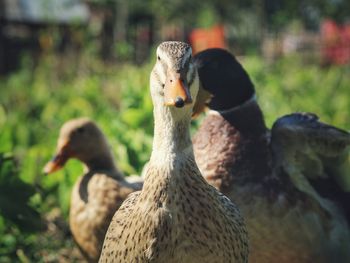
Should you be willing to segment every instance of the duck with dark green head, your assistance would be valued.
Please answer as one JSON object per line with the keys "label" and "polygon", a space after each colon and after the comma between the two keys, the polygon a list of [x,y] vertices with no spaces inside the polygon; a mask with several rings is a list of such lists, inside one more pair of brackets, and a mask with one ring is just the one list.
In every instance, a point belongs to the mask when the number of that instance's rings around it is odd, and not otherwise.
{"label": "duck with dark green head", "polygon": [[350,241],[349,228],[344,209],[338,201],[325,198],[311,180],[324,178],[326,167],[325,158],[342,158],[350,143],[350,134],[321,122],[313,114],[303,113],[296,113],[284,116],[276,121],[271,131],[265,125],[263,114],[256,99],[254,86],[247,73],[242,66],[230,52],[222,49],[209,49],[197,54],[193,59],[199,73],[200,85],[194,112],[196,116],[207,106],[210,110],[194,137],[193,142],[196,161],[203,175],[208,182],[237,202],[246,220],[250,243],[250,251],[249,262],[270,263],[288,262],[311,263],[350,262]]}

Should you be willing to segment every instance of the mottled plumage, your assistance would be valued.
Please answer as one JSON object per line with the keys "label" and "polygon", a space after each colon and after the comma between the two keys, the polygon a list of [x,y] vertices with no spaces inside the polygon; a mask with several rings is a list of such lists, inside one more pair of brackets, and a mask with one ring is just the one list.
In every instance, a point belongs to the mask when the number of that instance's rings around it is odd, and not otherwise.
{"label": "mottled plumage", "polygon": [[[185,72],[179,73],[188,77],[182,80],[184,89],[189,78],[193,73],[188,45],[180,42],[167,42],[160,45],[157,51],[159,58],[151,75],[151,92],[154,105],[155,129],[152,155],[144,173],[145,180],[142,191],[133,194],[127,199],[116,213],[107,232],[101,256],[100,262],[133,262],[202,263],[206,262],[214,263],[247,262],[248,256],[247,236],[243,220],[238,209],[229,199],[205,182],[194,160],[189,128],[193,104],[189,102],[187,106],[178,107],[164,105],[163,83],[168,83],[169,77],[167,70],[172,70],[180,64],[185,65],[190,63],[188,68],[182,67]],[[191,97],[195,99],[198,89],[197,75],[193,85],[188,87]],[[165,85],[164,89],[172,87]],[[167,65],[166,69],[163,64]]]}
{"label": "mottled plumage", "polygon": [[[87,118],[73,119],[63,125],[61,130],[58,145],[57,154],[54,160],[48,163],[44,170],[48,173],[52,172],[62,167],[69,158],[76,158],[82,161],[86,167],[86,171],[83,176],[79,177],[73,188],[72,192],[69,219],[70,227],[74,238],[82,253],[89,262],[97,262],[100,255],[105,234],[112,218],[115,212],[130,193],[141,188],[141,183],[128,183],[117,169],[114,164],[106,139],[96,124]],[[51,168],[55,166],[54,162],[61,161],[64,155],[64,160],[54,169]]]}
{"label": "mottled plumage", "polygon": [[[284,151],[294,157],[296,147],[303,153],[305,149],[312,149],[314,155],[317,151],[337,153],[341,148],[340,144],[329,142],[342,141],[348,135],[319,122],[316,126],[314,115],[291,115],[277,121],[271,133],[265,126],[263,115],[255,99],[254,87],[247,73],[231,54],[221,49],[211,49],[195,55],[194,62],[197,66],[201,85],[200,94],[204,89],[207,94],[197,104],[206,103],[212,110],[204,120],[193,139],[196,161],[203,175],[209,183],[216,187],[236,202],[244,215],[250,240],[250,251],[249,262],[266,263],[288,262],[311,263],[350,262],[350,241],[349,228],[342,210],[336,203],[323,197],[310,184],[303,168],[304,164],[293,160]],[[325,133],[329,133],[328,142],[317,142]],[[298,180],[298,175],[302,179],[299,185]],[[289,144],[286,149],[282,143]],[[199,109],[204,107],[200,105],[195,106]],[[293,169],[284,169],[289,165]],[[297,152],[298,158],[303,157]],[[299,132],[295,138],[295,131]],[[333,144],[330,150],[326,149]],[[292,131],[287,130],[292,126]]]}

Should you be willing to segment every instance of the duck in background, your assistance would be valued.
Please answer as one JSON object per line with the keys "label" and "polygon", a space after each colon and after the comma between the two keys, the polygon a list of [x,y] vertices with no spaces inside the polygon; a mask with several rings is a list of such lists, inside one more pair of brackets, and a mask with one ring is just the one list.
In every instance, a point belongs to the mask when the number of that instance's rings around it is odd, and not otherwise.
{"label": "duck in background", "polygon": [[[194,151],[197,164],[206,180],[237,203],[245,217],[250,241],[250,251],[249,262],[258,263],[290,263],[294,262],[311,263],[350,262],[350,240],[349,227],[342,202],[326,198],[311,181],[320,179],[346,182],[345,189],[349,186],[349,169],[345,175],[338,173],[337,179],[332,178],[329,167],[339,165],[350,146],[350,134],[344,131],[320,122],[315,114],[295,113],[279,118],[274,124],[271,132],[267,129],[262,112],[256,100],[254,86],[247,73],[231,53],[222,49],[209,49],[195,55],[194,62],[199,73],[200,87],[197,102],[194,108],[195,116],[207,106],[210,110],[193,139]],[[331,162],[326,162],[326,160],[338,160]]]}
{"label": "duck in background", "polygon": [[141,191],[131,194],[116,213],[107,232],[99,262],[114,262],[195,263],[216,262],[221,263],[240,262],[248,262],[248,242],[244,223],[239,211],[232,202],[204,180],[195,162],[190,135],[190,124],[192,109],[198,90],[198,79],[197,72],[192,63],[190,46],[184,42],[170,42],[161,43],[157,49],[157,60],[151,74],[151,94],[154,106],[154,116],[155,122],[153,148],[150,160],[144,171],[144,185]]}
{"label": "duck in background", "polygon": [[115,212],[130,193],[142,189],[142,182],[129,183],[123,175],[117,168],[115,164],[107,141],[101,130],[94,122],[87,118],[79,118],[70,120],[63,125],[61,129],[57,145],[57,151],[55,156],[52,160],[48,162],[44,168],[44,173],[49,174],[61,169],[70,158],[74,158],[79,160],[85,165],[85,171],[83,176],[79,177],[73,188],[72,192],[69,217],[69,222],[72,234],[84,257],[90,262],[97,262],[100,255],[105,234],[112,218]]}

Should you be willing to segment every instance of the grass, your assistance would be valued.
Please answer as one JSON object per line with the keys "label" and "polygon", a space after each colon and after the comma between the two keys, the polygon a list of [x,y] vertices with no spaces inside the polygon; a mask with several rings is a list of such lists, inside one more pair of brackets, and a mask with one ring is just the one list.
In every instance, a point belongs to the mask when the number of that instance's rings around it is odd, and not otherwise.
{"label": "grass", "polygon": [[[42,174],[42,168],[54,153],[56,141],[60,126],[69,119],[82,116],[87,116],[95,120],[106,134],[108,138],[119,167],[126,175],[139,174],[150,155],[153,130],[152,104],[149,93],[149,75],[152,63],[139,67],[125,64],[121,66],[105,64],[88,56],[59,57],[52,54],[46,54],[35,67],[30,59],[24,59],[21,69],[5,78],[0,79],[0,192],[0,234],[0,262],[53,262],[67,254],[67,249],[73,247],[66,222],[69,206],[70,191],[77,177],[82,174],[82,167],[77,161],[71,160],[63,170],[47,177]],[[350,67],[341,67],[321,68],[316,65],[305,65],[299,57],[288,57],[268,66],[259,57],[245,57],[243,63],[255,84],[259,102],[263,109],[269,128],[280,115],[296,111],[304,111],[315,112],[325,121],[346,129],[350,130]],[[41,220],[45,221],[46,231],[40,230]]]}
{"label": "grass", "polygon": [[315,112],[322,120],[344,128],[350,130],[350,67],[339,67],[321,68],[317,65],[305,65],[301,57],[293,57],[285,58],[270,66],[265,65],[263,61],[255,57],[245,60],[243,64],[249,73],[255,83],[258,100],[264,112],[268,126],[271,127],[274,121],[280,116],[293,112]]}

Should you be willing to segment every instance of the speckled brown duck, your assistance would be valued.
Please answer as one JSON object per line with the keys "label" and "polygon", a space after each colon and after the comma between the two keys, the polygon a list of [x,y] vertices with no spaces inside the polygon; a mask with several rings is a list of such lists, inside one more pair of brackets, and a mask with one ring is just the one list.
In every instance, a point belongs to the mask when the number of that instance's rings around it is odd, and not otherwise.
{"label": "speckled brown duck", "polygon": [[174,263],[214,263],[247,262],[248,258],[247,236],[243,220],[238,209],[232,202],[204,180],[195,162],[189,130],[193,104],[198,90],[198,81],[196,71],[192,64],[191,49],[189,45],[181,42],[164,42],[157,48],[157,60],[151,75],[151,94],[154,106],[154,114],[155,122],[153,148],[150,160],[144,173],[145,179],[143,189],[129,196],[115,215],[108,230],[99,262],[122,262],[126,263],[135,262]]}
{"label": "speckled brown duck", "polygon": [[229,197],[236,201],[245,218],[250,241],[250,252],[249,263],[311,263],[350,262],[350,244],[349,229],[342,208],[338,203],[324,197],[310,182],[310,178],[326,178],[326,169],[324,159],[340,159],[350,142],[348,133],[320,122],[314,114],[297,113],[285,116],[276,121],[271,132],[266,127],[262,112],[255,98],[254,86],[245,70],[229,52],[221,49],[210,49],[195,55],[194,62],[198,70],[200,82],[199,98],[195,106],[196,114],[206,106],[211,109],[193,138],[196,161],[206,180]]}
{"label": "speckled brown duck", "polygon": [[112,218],[115,212],[130,193],[142,188],[142,183],[128,183],[122,174],[118,170],[115,165],[106,139],[102,132],[95,123],[87,118],[81,118],[68,121],[62,126],[58,141],[57,152],[53,160],[47,163],[44,169],[44,173],[52,173],[62,168],[69,158],[76,158],[85,164],[85,174],[78,179],[73,188],[71,200],[69,219],[70,227],[74,238],[82,253],[89,262],[97,262],[100,255],[105,234]]}

